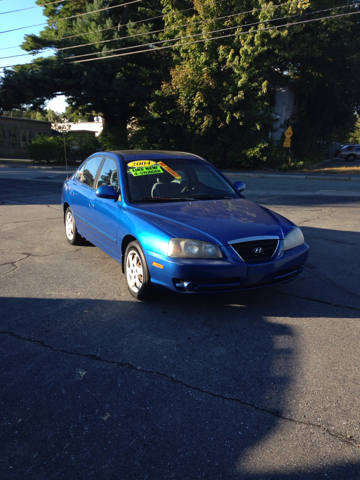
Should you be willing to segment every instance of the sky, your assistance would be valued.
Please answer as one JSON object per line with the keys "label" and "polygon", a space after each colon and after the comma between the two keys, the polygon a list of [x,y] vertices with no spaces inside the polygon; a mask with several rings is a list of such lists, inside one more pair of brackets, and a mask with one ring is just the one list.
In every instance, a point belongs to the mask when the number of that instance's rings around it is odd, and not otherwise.
{"label": "sky", "polygon": [[[36,5],[35,0],[0,0],[0,75],[2,75],[3,67],[12,66],[18,64],[23,64],[31,61],[35,57],[32,55],[23,55],[27,53],[19,47],[23,43],[25,34],[38,34],[46,25],[39,25],[46,23],[46,18],[43,14],[43,8]],[[67,105],[64,96],[59,96],[48,103],[46,107],[58,112],[63,112]],[[38,56],[47,56],[52,53],[50,50],[48,54],[44,53]],[[7,30],[19,29],[23,27],[29,27],[11,32]],[[28,9],[18,12],[14,12],[14,10]]]}

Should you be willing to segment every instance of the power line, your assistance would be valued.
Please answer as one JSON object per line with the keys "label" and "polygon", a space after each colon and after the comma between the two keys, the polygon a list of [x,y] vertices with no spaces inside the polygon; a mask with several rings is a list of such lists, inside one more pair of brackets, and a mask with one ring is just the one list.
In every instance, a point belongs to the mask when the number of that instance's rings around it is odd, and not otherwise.
{"label": "power line", "polygon": [[[97,45],[110,42],[129,39],[141,36],[149,35],[176,29],[184,28],[189,26],[207,23],[246,14],[252,12],[241,12],[212,19],[190,23],[154,31],[123,37],[96,42],[55,49],[61,51],[93,45]],[[310,12],[300,13],[284,17],[280,17],[260,22],[257,22],[220,29],[221,31],[233,29],[239,27],[252,26],[274,21],[296,17],[300,15],[309,15],[326,12],[327,11],[332,11],[347,7],[347,5],[344,6],[336,7]],[[152,42],[146,45],[153,45],[159,43],[163,43],[166,41],[161,41],[159,42]],[[85,54],[83,56],[94,55],[96,52]],[[116,51],[122,49],[114,49],[112,50],[108,50],[108,52]],[[215,30],[206,33],[208,34],[218,32]],[[134,48],[135,46],[131,47],[123,47],[123,49]],[[193,35],[194,36],[202,35],[204,33]],[[280,6],[278,5],[271,8],[276,8]],[[172,41],[177,39],[171,39],[167,41]],[[188,38],[193,36],[191,36],[182,38]],[[292,3],[299,3],[297,2],[289,2]],[[262,10],[261,8],[256,10]],[[74,57],[79,58],[80,56]]]}
{"label": "power line", "polygon": [[[239,12],[234,14],[218,17],[211,19],[203,20],[181,25],[143,33],[133,35],[124,37],[119,37],[114,39],[110,39],[97,42],[83,44],[72,46],[65,47],[61,48],[56,48],[57,51],[61,51],[76,48],[106,43],[114,41],[128,39],[158,33],[165,32],[176,29],[184,28],[188,26],[197,25],[230,18],[241,15],[245,15],[249,13],[253,13],[257,11],[264,11],[269,9],[278,8],[282,6],[291,4],[299,2],[296,1],[286,3],[260,9],[256,9],[249,11],[243,12]],[[337,8],[342,8],[341,6]]]}
{"label": "power line", "polygon": [[[172,14],[168,13],[170,14],[165,14],[160,16],[148,18],[134,22],[132,22],[132,26],[133,25],[141,23],[166,17],[172,15]],[[82,33],[80,34],[72,35],[63,37],[58,40],[70,39],[68,38],[73,38],[85,35],[87,33]],[[117,29],[119,27],[116,26],[107,28],[103,29],[99,29],[91,33],[97,33],[109,30]],[[40,24],[24,27],[19,28],[19,30],[47,24],[48,23],[43,23],[41,24]],[[195,9],[192,7],[187,9],[179,10],[178,13],[180,13]],[[21,46],[15,46],[13,47],[0,48],[0,50],[1,50],[9,48],[17,48]],[[0,34],[3,33],[7,33],[13,31],[11,30],[7,32],[0,32]],[[122,4],[118,6],[123,6],[128,4]],[[221,1],[226,1],[224,0],[218,0]],[[293,3],[298,3],[296,2],[290,2]],[[62,1],[64,0],[60,0],[58,1]],[[137,0],[140,1],[142,0]],[[93,13],[95,12],[90,12]]]}
{"label": "power line", "polygon": [[15,31],[21,30],[34,27],[45,25],[47,25],[47,22],[43,22],[45,23],[36,24],[29,26],[22,27],[10,30],[0,32],[0,34],[9,33]]}
{"label": "power line", "polygon": [[[16,58],[30,55],[36,55],[32,53],[26,53],[28,54],[12,55],[13,56],[0,57],[0,61],[1,60],[12,58]],[[51,48],[47,48],[43,50],[43,51],[47,52],[45,51],[51,50]]]}
{"label": "power line", "polygon": [[[93,52],[85,54],[69,57],[65,60],[73,60],[77,58],[81,58],[88,57],[92,55],[108,53],[119,51],[123,51],[133,49],[139,47],[147,47],[154,48],[154,46],[159,44],[163,44],[167,42],[172,42],[185,39],[193,38],[201,36],[232,30],[239,28],[251,27],[280,20],[290,19],[296,17],[300,15],[312,15],[322,13],[329,11],[333,11],[343,7],[338,7],[334,8],[330,8],[316,11],[312,12],[308,12],[305,14],[296,14],[283,17],[279,17],[272,19],[240,25],[236,25],[231,27],[222,28],[204,33],[200,33],[186,36],[183,36],[171,39],[161,40],[154,42],[150,42],[146,44],[135,45],[121,48],[98,52]],[[70,62],[73,63],[78,63],[76,62]]]}
{"label": "power line", "polygon": [[[132,25],[134,25],[148,21],[156,20],[158,19],[162,19],[172,14],[163,14],[165,15],[158,16],[136,21],[135,22],[131,22]],[[82,36],[87,34],[87,32],[79,34],[63,37],[58,40],[62,40]],[[97,33],[109,30],[118,29],[118,27],[116,26],[98,30],[90,33]],[[180,13],[191,10],[195,9],[193,8],[194,7],[178,11]],[[218,0],[221,1],[226,1],[224,0]],[[128,38],[126,37],[120,37],[123,38]]]}
{"label": "power line", "polygon": [[[80,60],[76,62],[69,62],[72,63],[82,63],[90,61],[102,60],[103,59],[148,52],[156,50],[160,50],[177,47],[175,45],[165,46],[154,48],[155,44],[163,43],[191,38],[202,35],[206,35],[236,28],[243,28],[247,26],[252,26],[279,20],[291,18],[301,15],[309,15],[331,10],[333,11],[342,8],[348,7],[348,5],[337,7],[311,12],[301,13],[285,17],[279,17],[261,22],[257,22],[250,24],[239,25],[234,27],[223,28],[209,32],[180,37],[166,40],[116,49],[106,51],[106,52],[121,51],[133,48],[144,47],[151,47],[150,49],[146,49],[109,56],[109,55],[92,59]],[[264,29],[247,32],[238,33],[222,36],[213,37],[209,39],[203,39],[192,42],[181,43],[179,46],[186,45],[224,38],[235,37],[233,36],[255,33],[268,30],[317,21],[334,18],[353,15],[360,12],[348,13],[328,16],[310,20],[304,20],[279,26],[269,27]],[[104,52],[93,52],[91,53],[82,55],[75,57],[70,57],[65,60],[72,60],[86,56],[106,53]],[[286,6],[290,3],[299,3],[297,2],[289,2],[274,7]],[[10,66],[1,67],[2,69],[14,67],[16,65],[8,65]],[[250,13],[254,11],[248,12],[241,12],[235,15]],[[172,27],[168,30],[184,27],[182,26],[178,26],[176,27]],[[122,37],[121,39],[133,38],[133,36],[129,36],[127,37]],[[357,6],[360,2],[358,2],[352,6]],[[5,58],[14,58],[12,57],[2,57]],[[32,65],[31,64],[23,64],[25,65]],[[223,17],[219,17],[221,20]],[[113,41],[118,39],[112,39]]]}
{"label": "power line", "polygon": [[340,17],[348,16],[356,14],[360,14],[360,10],[359,12],[348,13],[328,16],[315,19],[303,20],[298,22],[294,22],[290,24],[286,24],[277,26],[273,26],[260,29],[243,32],[239,32],[231,34],[207,38],[198,40],[191,42],[182,43],[177,45],[162,46],[157,48],[144,50],[140,50],[133,52],[129,52],[125,53],[82,60],[69,63],[75,64],[107,59],[129,55],[138,54],[147,52],[151,52],[173,48],[186,46],[209,41],[222,39],[245,35],[260,33],[271,30],[282,28],[287,28],[295,25],[299,25],[307,23],[311,23],[328,19],[332,19]]}
{"label": "power line", "polygon": [[[238,15],[243,15],[256,12],[257,11],[266,11],[266,10],[279,8],[283,6],[288,6],[292,4],[298,4],[298,1],[292,1],[281,4],[269,6],[238,13],[236,14],[225,16],[199,22],[194,22],[193,24],[208,22]],[[120,37],[116,39],[112,39],[99,42],[94,42],[94,44],[105,43],[111,41],[115,41],[119,39],[132,38],[137,36],[146,35],[154,33],[159,33],[162,31],[166,31],[166,29],[124,37]],[[145,19],[134,22],[132,22],[132,25],[158,19],[162,19],[173,14],[173,12],[159,16]],[[39,26],[48,24],[46,21],[45,23],[24,27],[17,29],[4,32],[0,32],[0,34],[33,27],[34,26]],[[98,30],[90,33],[97,33],[109,30],[117,29],[119,27],[116,26]],[[86,35],[86,33],[79,34],[63,37],[60,40],[68,39]],[[76,46],[65,47],[62,49],[56,48],[58,51],[71,48],[81,47],[84,45],[78,45]],[[195,9],[192,7],[190,8],[177,11],[175,13],[181,13]],[[171,27],[170,29],[179,28],[183,28],[191,24],[180,25],[182,26]],[[19,46],[0,48],[2,50],[21,47],[20,44]],[[53,3],[58,3],[65,0],[59,0],[45,5],[50,5]],[[57,21],[65,20],[72,17],[68,17]],[[119,5],[120,6],[129,5],[127,3]],[[87,12],[89,13],[79,15],[85,15],[95,12]],[[226,0],[218,0],[220,3]],[[87,46],[92,44],[83,44]],[[136,2],[128,2],[132,4]],[[37,7],[29,7],[33,9]],[[4,57],[8,59],[12,57]],[[47,47],[50,48],[55,48],[57,47]],[[18,56],[25,56],[26,54]]]}
{"label": "power line", "polygon": [[[264,11],[279,8],[283,6],[288,6],[292,4],[297,4],[299,1],[294,1],[290,2],[287,2],[283,4],[275,5],[270,6],[233,14],[206,20],[171,27],[153,31],[124,37],[120,37],[113,39],[109,39],[97,42],[75,45],[70,46],[61,48],[51,47],[47,47],[56,49],[56,51],[60,51],[94,45],[96,45],[122,40],[158,33],[165,32],[165,31],[183,28],[192,25],[207,23],[224,19],[229,18],[240,15],[245,15],[251,13],[259,11]],[[155,19],[162,18],[171,14],[167,14],[161,17],[154,17],[150,19],[141,20],[137,22],[132,22],[134,24]],[[31,53],[14,56],[3,57],[0,59],[15,58],[30,55],[33,53]],[[77,35],[65,37],[59,40],[68,38],[72,38],[78,36],[82,36],[85,34],[81,34]],[[118,28],[116,27],[109,27],[111,28],[99,30],[94,33],[101,31],[108,30]],[[192,10],[193,8],[179,11],[182,13],[184,11]],[[315,12],[308,12],[304,14],[317,13]],[[336,8],[345,8],[343,7],[333,7]]]}
{"label": "power line", "polygon": [[[143,0],[136,0],[122,4],[91,11],[92,12],[87,12],[55,20],[51,20],[51,24],[57,23],[62,21],[80,17],[96,13],[103,11],[121,7],[132,4],[137,3],[139,3]],[[42,25],[50,25],[48,24],[50,23],[46,22],[44,23],[38,24],[9,30],[0,32],[0,34],[9,33],[11,32]]]}
{"label": "power line", "polygon": [[43,5],[38,5],[31,7],[24,8],[11,11],[4,12],[0,12],[0,15],[14,13],[23,11],[36,8],[41,8],[49,5],[53,5],[54,4],[63,2],[65,0],[56,0],[56,1],[49,3],[47,3]]}
{"label": "power line", "polygon": [[[242,12],[240,14],[244,15],[249,13],[253,13],[253,12],[277,8],[290,5],[300,3],[297,1],[287,2],[282,4],[276,5],[271,6]],[[169,13],[159,16],[150,18],[137,21],[131,23],[133,25],[145,22],[162,18],[163,19],[168,16],[173,15],[173,13]],[[23,27],[14,30],[10,30],[5,32],[0,32],[0,34],[33,27],[47,24],[47,21],[45,23]],[[82,36],[87,34],[85,33],[78,34],[64,37],[58,40],[62,40]],[[98,30],[91,33],[96,33],[119,28],[116,26],[107,28]],[[177,11],[175,13],[181,13],[195,9],[192,7],[190,8]],[[62,18],[61,20],[65,20],[73,17]],[[4,49],[11,48],[16,48],[21,46],[14,47],[7,47]],[[127,3],[119,5],[120,6],[128,5]],[[218,0],[220,3],[226,0]],[[180,28],[184,26],[178,27],[171,27],[174,28]],[[131,37],[120,37],[123,38],[133,38]],[[89,12],[85,14],[95,13],[93,12]],[[1,51],[5,48],[0,48]],[[80,15],[85,15],[84,13]],[[60,0],[58,1],[64,1]],[[137,0],[140,1],[142,0]],[[58,2],[53,2],[56,3]],[[132,3],[134,2],[129,2]],[[110,7],[113,8],[115,7]],[[53,47],[48,47],[51,48]],[[76,47],[71,47],[74,48]]]}
{"label": "power line", "polygon": [[[55,49],[60,51],[94,45],[117,41],[118,40],[126,40],[131,38],[163,32],[176,29],[184,28],[191,25],[201,24],[233,17],[241,14],[245,14],[250,12],[241,12],[213,19],[195,22],[165,29],[123,37],[101,41]],[[203,33],[182,37],[180,37],[168,40],[154,42],[115,49],[107,50],[110,54],[110,52],[126,50],[142,46],[149,46],[164,43],[167,41],[174,41],[185,38],[190,38],[203,35]],[[255,22],[255,23],[240,25],[207,32],[207,34],[216,33],[220,31],[235,29],[239,27],[243,28],[247,26],[252,26],[264,23],[266,22]],[[21,57],[31,55],[34,53],[25,53],[27,54],[16,55],[4,57],[0,57],[0,60]],[[72,60],[77,58],[81,58],[103,52],[93,52],[69,58]],[[291,16],[275,18],[267,21],[273,21],[286,19],[301,15],[302,14],[296,14]],[[307,14],[322,12],[326,10],[320,10],[321,11],[309,12]],[[298,2],[290,2],[294,4]],[[49,47],[48,50],[52,48],[53,47]],[[329,10],[333,9],[326,9]]]}

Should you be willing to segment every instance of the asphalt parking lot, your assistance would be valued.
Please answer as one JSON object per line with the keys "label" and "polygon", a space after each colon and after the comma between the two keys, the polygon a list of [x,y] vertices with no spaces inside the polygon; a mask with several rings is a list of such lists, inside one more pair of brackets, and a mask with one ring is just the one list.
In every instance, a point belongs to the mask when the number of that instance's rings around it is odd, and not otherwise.
{"label": "asphalt parking lot", "polygon": [[311,250],[303,276],[288,284],[263,290],[214,296],[177,296],[159,292],[151,303],[136,302],[128,292],[119,264],[91,244],[75,248],[66,243],[59,201],[64,172],[0,169],[0,325],[1,439],[0,476],[5,479],[259,479],[360,479],[360,357],[359,353],[360,291],[360,182],[279,178],[245,178],[247,197],[271,208],[300,225]]}

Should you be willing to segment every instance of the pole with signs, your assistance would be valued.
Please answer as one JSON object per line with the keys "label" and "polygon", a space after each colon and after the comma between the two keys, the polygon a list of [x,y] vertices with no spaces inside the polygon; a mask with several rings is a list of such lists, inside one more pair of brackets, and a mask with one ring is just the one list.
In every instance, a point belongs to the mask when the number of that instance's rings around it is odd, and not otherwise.
{"label": "pole with signs", "polygon": [[[293,132],[291,126],[289,126],[285,132],[285,138],[283,146],[286,148],[290,148],[291,146],[291,138],[293,134]],[[289,154],[289,168],[291,165],[291,158]]]}
{"label": "pole with signs", "polygon": [[286,148],[290,148],[291,144],[291,137],[293,136],[293,132],[291,126],[289,126],[287,130],[285,132],[285,136],[284,145],[282,145]]}

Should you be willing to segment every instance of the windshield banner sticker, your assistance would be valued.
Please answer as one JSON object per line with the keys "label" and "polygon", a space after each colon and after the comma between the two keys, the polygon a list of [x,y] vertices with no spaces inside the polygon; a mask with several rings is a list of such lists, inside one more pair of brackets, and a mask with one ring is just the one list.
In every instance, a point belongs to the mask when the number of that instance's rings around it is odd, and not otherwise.
{"label": "windshield banner sticker", "polygon": [[165,170],[177,179],[181,179],[182,177],[177,173],[161,161],[157,163]]}
{"label": "windshield banner sticker", "polygon": [[128,163],[128,167],[143,167],[152,166],[156,164],[156,162],[155,161],[147,160],[143,160],[139,161],[135,161]]}
{"label": "windshield banner sticker", "polygon": [[129,169],[133,176],[139,176],[153,174],[159,174],[163,173],[163,171],[159,165],[154,165],[152,166],[146,166],[133,168]]}

